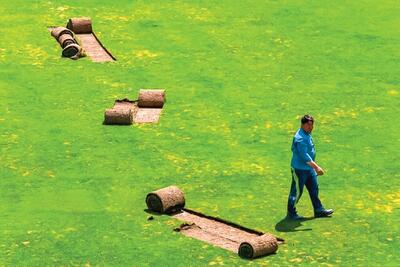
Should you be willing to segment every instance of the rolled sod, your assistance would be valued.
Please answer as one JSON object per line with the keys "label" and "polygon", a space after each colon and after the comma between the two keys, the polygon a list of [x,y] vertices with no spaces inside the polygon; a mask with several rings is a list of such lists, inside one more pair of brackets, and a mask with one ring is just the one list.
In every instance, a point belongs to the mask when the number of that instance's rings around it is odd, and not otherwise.
{"label": "rolled sod", "polygon": [[57,27],[53,29],[52,28],[51,35],[58,40],[58,38],[62,35],[67,34],[73,37],[74,35],[74,33],[70,30],[64,27]]}
{"label": "rolled sod", "polygon": [[278,242],[276,238],[276,237],[271,234],[265,234],[260,236],[259,236],[241,243],[238,250],[238,253],[240,257],[249,259],[263,256],[271,254],[277,251],[278,247]]}
{"label": "rolled sod", "polygon": [[59,36],[58,41],[60,43],[61,47],[65,48],[67,46],[71,44],[72,44],[76,43],[75,39],[72,36],[68,34],[63,34]]}
{"label": "rolled sod", "polygon": [[129,108],[113,108],[111,109],[107,109],[105,110],[104,119],[104,124],[111,125],[128,125],[132,124],[133,118],[132,110]]}
{"label": "rolled sod", "polygon": [[92,23],[90,18],[73,18],[69,19],[67,26],[68,29],[72,30],[75,34],[79,34],[92,33]]}
{"label": "rolled sod", "polygon": [[173,213],[181,210],[185,205],[185,200],[183,192],[179,188],[175,186],[170,186],[150,193],[146,197],[146,203],[149,210],[160,213]]}
{"label": "rolled sod", "polygon": [[139,93],[138,104],[139,107],[150,108],[162,108],[166,100],[165,97],[165,90],[155,89],[140,89]]}
{"label": "rolled sod", "polygon": [[121,100],[116,100],[114,104],[114,107],[112,108],[117,109],[124,108],[128,108],[132,109],[135,101],[132,101],[126,98]]}
{"label": "rolled sod", "polygon": [[64,57],[73,58],[77,58],[79,57],[82,50],[80,46],[74,43],[72,44],[68,44],[70,45],[65,46],[62,52],[62,56]]}

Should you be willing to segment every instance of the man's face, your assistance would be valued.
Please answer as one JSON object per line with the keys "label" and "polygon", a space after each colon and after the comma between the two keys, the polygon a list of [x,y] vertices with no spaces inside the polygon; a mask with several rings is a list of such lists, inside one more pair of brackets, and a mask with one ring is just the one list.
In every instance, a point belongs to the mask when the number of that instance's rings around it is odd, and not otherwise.
{"label": "man's face", "polygon": [[306,132],[311,133],[313,129],[313,121],[309,121],[305,123],[302,125],[302,127]]}

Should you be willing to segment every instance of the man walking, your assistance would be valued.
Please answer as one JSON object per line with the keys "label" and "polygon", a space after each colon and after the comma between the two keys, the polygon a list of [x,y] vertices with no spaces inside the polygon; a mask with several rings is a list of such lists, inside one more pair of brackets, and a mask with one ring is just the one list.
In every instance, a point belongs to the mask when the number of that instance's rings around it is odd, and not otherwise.
{"label": "man walking", "polygon": [[326,217],[332,214],[333,210],[324,208],[318,196],[318,186],[317,175],[324,175],[324,170],[314,161],[315,159],[316,153],[311,134],[314,124],[314,120],[312,116],[308,115],[304,115],[301,120],[301,128],[296,133],[293,139],[291,149],[293,153],[291,164],[292,180],[290,193],[288,198],[287,217],[296,220],[304,218],[297,214],[296,205],[302,195],[304,186],[305,185],[309,193],[314,210],[314,217]]}

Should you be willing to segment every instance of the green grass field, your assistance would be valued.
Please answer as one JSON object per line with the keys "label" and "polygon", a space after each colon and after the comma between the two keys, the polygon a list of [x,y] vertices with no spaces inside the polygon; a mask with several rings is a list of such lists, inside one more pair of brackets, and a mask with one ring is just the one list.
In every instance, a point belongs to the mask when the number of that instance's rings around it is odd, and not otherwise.
{"label": "green grass field", "polygon": [[[0,39],[0,266],[205,266],[209,265],[244,266],[292,266],[296,265],[331,266],[396,266],[400,260],[400,180],[398,159],[400,146],[400,60],[400,7],[397,1],[176,1],[28,1],[1,1]],[[154,221],[147,221],[144,198],[148,192],[174,183],[185,191],[188,207],[263,231],[274,233],[287,241],[275,255],[251,261],[240,259],[237,255],[171,231],[181,223],[166,216],[156,216]],[[317,150],[317,161],[328,173],[319,179],[321,199],[326,207],[336,209],[333,218],[311,220],[282,229],[290,183],[290,148],[292,136],[299,126],[299,117],[309,112],[317,119],[313,135]],[[96,64],[86,58],[76,61],[60,58],[61,50],[47,30],[47,26],[65,24],[69,17],[91,16],[97,35],[118,60],[114,63]],[[114,99],[128,97],[135,99],[139,88],[166,88],[167,102],[159,124],[116,127],[102,125],[104,109],[112,106]],[[312,216],[311,204],[306,191],[297,208],[302,215]]]}

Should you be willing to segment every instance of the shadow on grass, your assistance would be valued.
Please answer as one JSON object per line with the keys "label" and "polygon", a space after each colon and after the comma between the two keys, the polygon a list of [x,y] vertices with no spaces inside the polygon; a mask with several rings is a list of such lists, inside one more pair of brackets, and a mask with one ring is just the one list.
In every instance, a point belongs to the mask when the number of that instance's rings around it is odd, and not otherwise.
{"label": "shadow on grass", "polygon": [[149,209],[144,209],[144,213],[145,211],[146,213],[152,215],[161,216],[164,214],[156,212]]}
{"label": "shadow on grass", "polygon": [[315,219],[313,218],[315,217],[306,217],[302,219],[298,220],[288,219],[290,218],[285,217],[275,225],[275,230],[281,232],[287,232],[304,231],[308,231],[312,230],[311,228],[301,229],[295,229],[303,225],[302,222]]}

